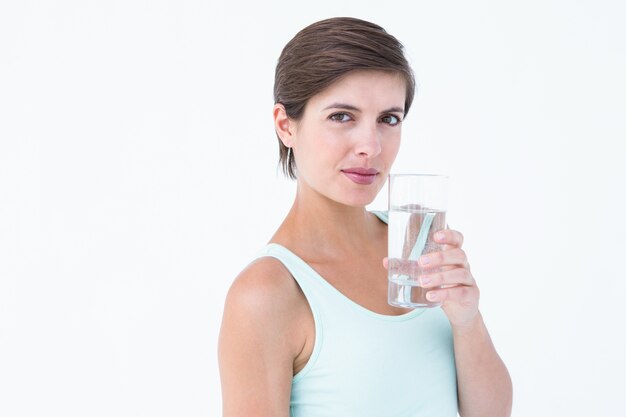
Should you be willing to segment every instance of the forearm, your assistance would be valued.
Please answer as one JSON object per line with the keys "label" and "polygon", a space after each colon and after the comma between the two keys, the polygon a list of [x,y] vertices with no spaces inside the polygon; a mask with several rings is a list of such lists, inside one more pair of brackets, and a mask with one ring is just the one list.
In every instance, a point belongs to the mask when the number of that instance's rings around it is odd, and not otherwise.
{"label": "forearm", "polygon": [[512,398],[512,384],[508,371],[496,351],[480,313],[470,325],[460,328],[453,328],[455,357],[457,372],[457,378],[459,402],[459,414],[463,417],[507,417],[511,416]]}

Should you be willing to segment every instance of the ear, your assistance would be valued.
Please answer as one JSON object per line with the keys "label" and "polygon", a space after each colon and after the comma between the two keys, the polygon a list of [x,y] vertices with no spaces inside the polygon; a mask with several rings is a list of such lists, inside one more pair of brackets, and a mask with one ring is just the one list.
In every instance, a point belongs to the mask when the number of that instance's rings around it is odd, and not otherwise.
{"label": "ear", "polygon": [[284,145],[290,148],[293,147],[295,136],[296,126],[296,122],[288,117],[284,105],[280,103],[276,103],[273,108],[273,114],[275,129],[277,134]]}

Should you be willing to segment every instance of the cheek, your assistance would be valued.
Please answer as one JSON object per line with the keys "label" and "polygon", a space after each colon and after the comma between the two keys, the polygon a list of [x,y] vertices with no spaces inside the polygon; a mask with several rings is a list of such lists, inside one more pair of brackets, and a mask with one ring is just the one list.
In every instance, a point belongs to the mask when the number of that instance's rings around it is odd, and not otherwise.
{"label": "cheek", "polygon": [[298,161],[300,168],[308,170],[330,165],[333,165],[338,156],[342,154],[341,148],[347,141],[330,131],[322,129],[312,129],[306,132],[306,136],[302,136],[298,145]]}
{"label": "cheek", "polygon": [[400,145],[400,136],[399,134],[395,137],[389,138],[389,140],[385,142],[385,146],[383,148],[382,153],[386,156],[384,157],[394,159],[399,151]]}
{"label": "cheek", "polygon": [[343,132],[334,131],[331,129],[317,131],[315,136],[311,136],[306,148],[312,153],[313,158],[317,159],[322,163],[332,163],[332,160],[343,157],[345,153],[349,150],[350,142],[350,138]]}

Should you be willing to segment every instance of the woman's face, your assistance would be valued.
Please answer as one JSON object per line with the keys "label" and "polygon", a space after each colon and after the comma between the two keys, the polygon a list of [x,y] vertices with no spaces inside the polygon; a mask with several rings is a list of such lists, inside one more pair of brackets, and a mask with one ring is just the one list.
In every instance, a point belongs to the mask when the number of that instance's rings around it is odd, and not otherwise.
{"label": "woman's face", "polygon": [[296,162],[299,187],[307,187],[335,201],[352,206],[363,206],[371,203],[384,184],[399,149],[406,88],[405,81],[400,74],[377,71],[357,71],[349,74],[310,99],[306,105],[302,119],[295,123],[292,148]]}

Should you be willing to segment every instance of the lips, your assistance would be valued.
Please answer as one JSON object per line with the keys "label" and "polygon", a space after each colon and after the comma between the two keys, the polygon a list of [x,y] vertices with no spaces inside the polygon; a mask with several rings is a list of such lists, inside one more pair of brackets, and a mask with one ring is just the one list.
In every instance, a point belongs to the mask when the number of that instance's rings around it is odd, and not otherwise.
{"label": "lips", "polygon": [[367,168],[355,167],[342,170],[342,173],[351,180],[356,183],[362,185],[367,185],[373,183],[379,173],[379,171],[373,168]]}

